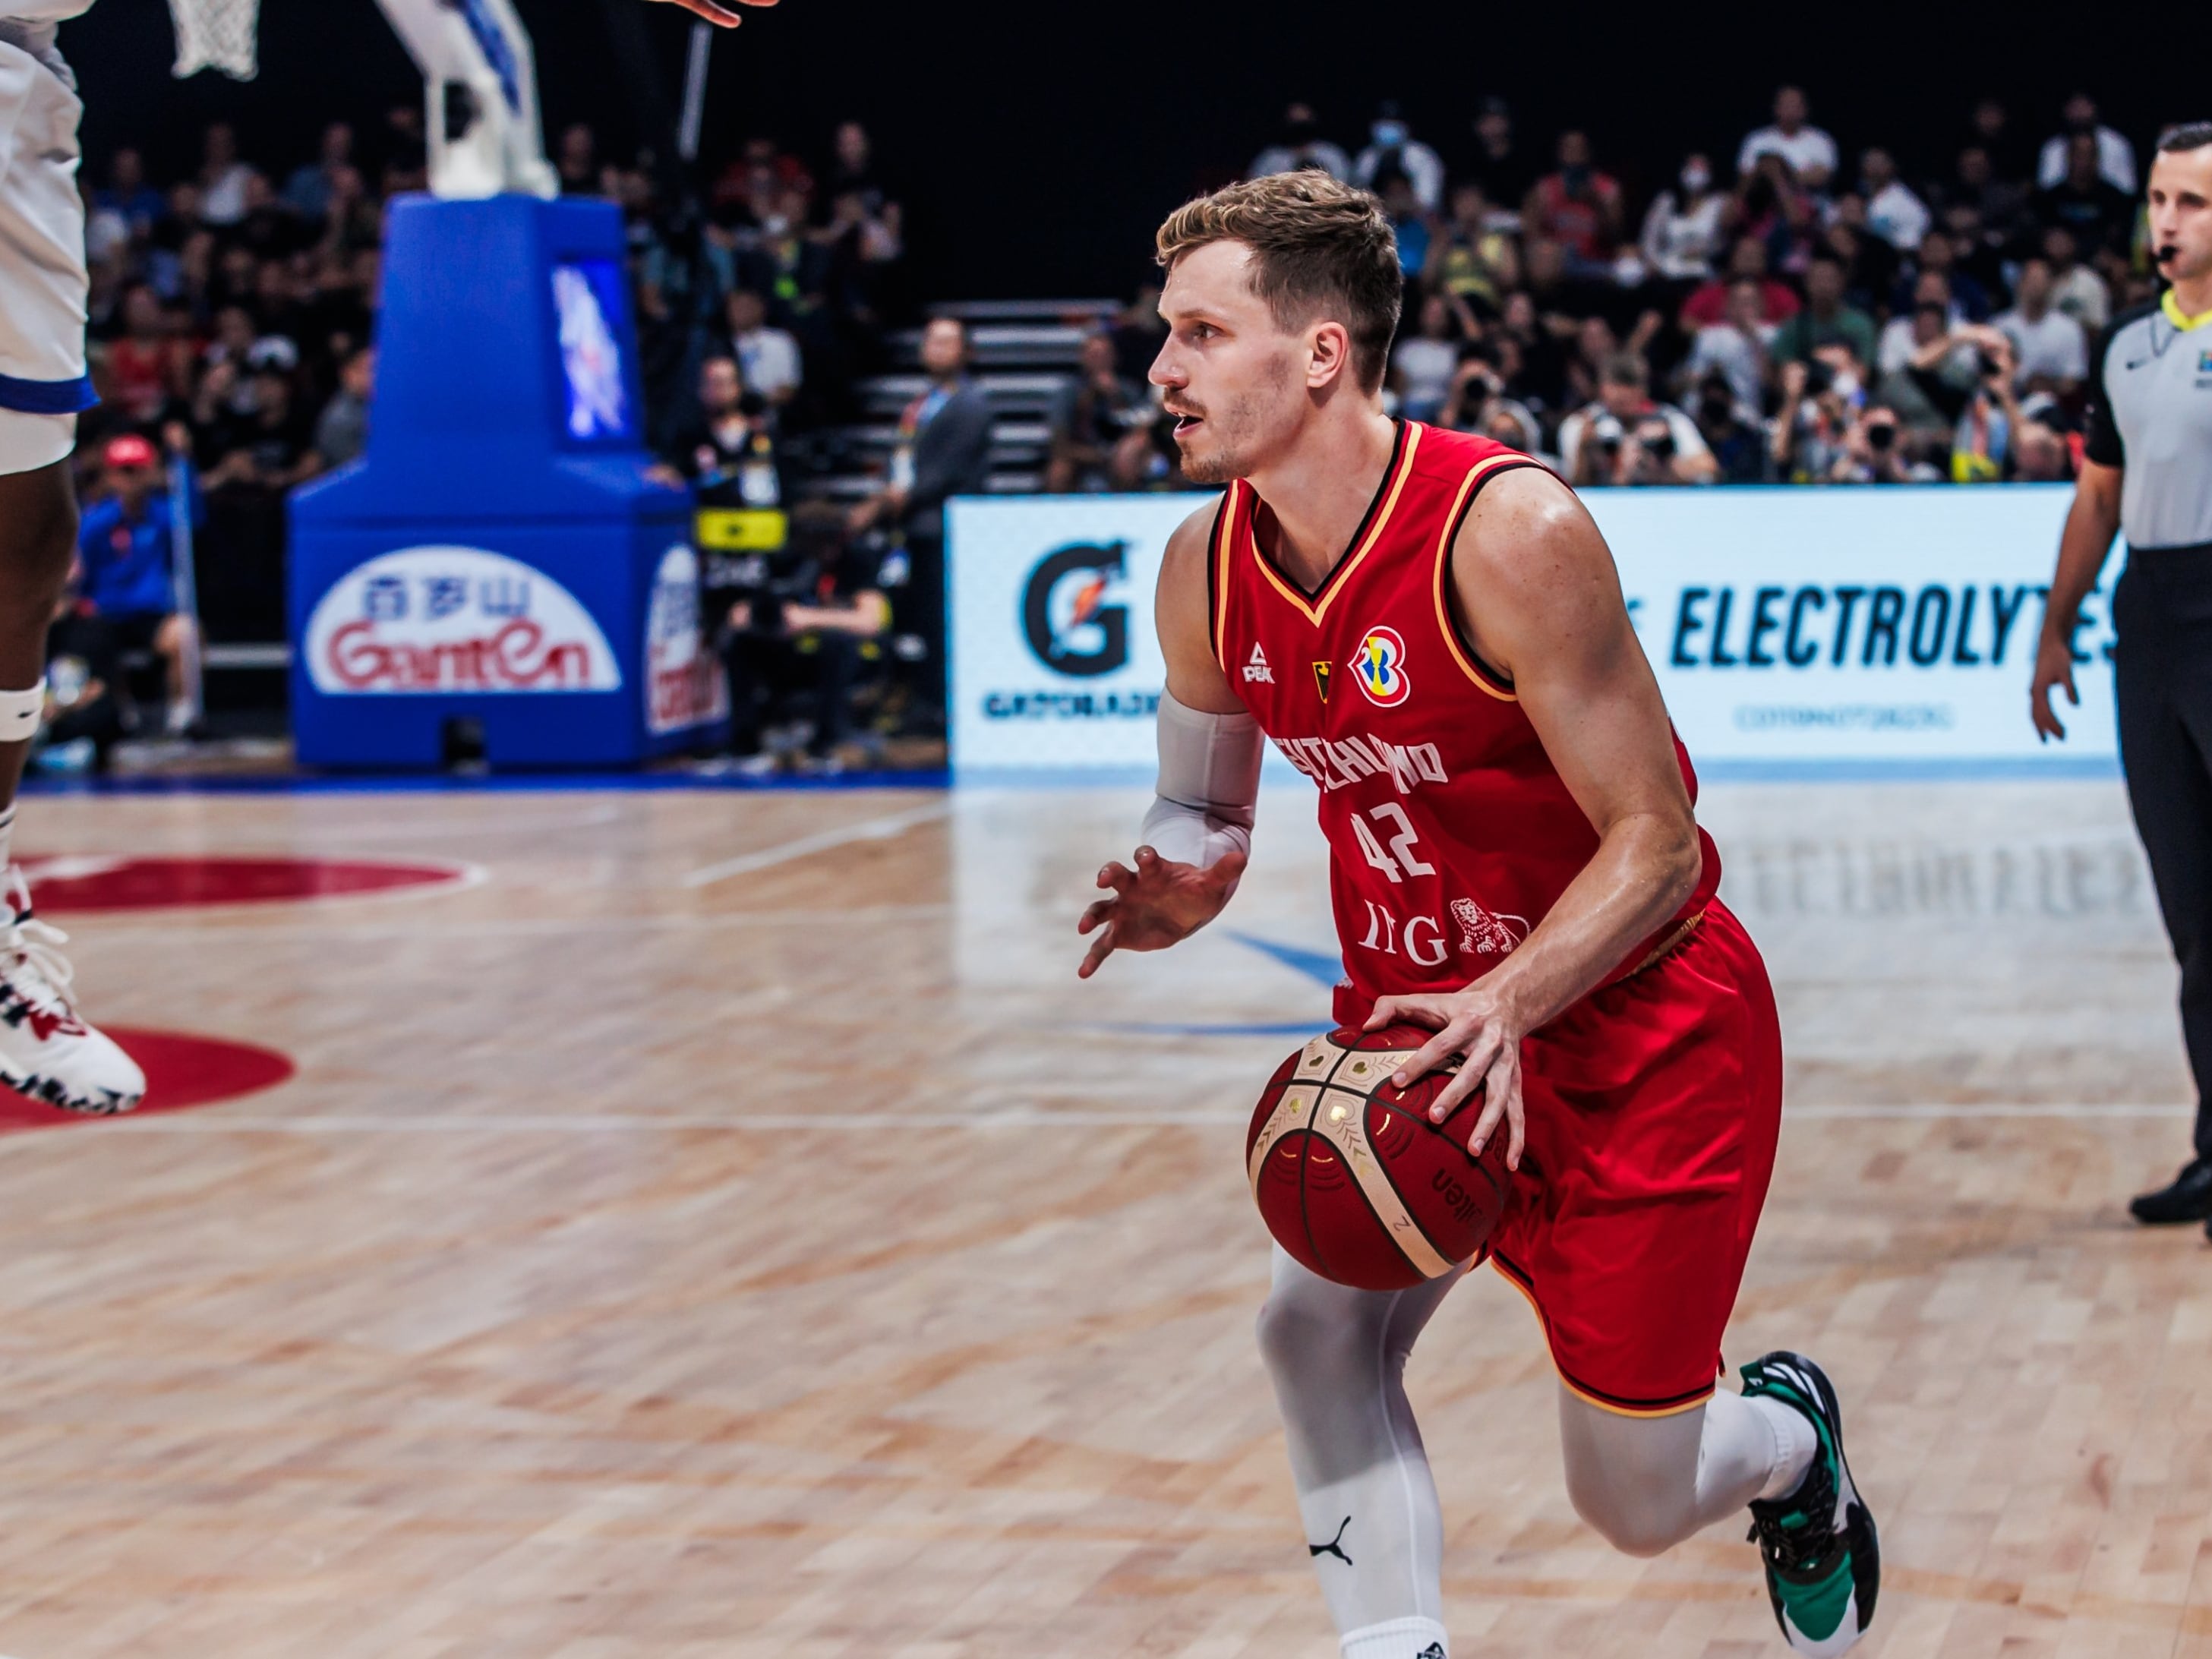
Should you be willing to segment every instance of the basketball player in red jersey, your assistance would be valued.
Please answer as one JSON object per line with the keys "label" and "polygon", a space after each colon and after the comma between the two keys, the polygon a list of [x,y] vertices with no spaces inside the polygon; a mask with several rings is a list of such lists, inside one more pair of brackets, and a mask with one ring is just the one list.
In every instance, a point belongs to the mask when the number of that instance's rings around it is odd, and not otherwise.
{"label": "basketball player in red jersey", "polygon": [[[1158,235],[1170,336],[1154,366],[1188,477],[1227,487],[1170,540],[1157,605],[1169,681],[1160,714],[1161,785],[1132,867],[1109,864],[1079,930],[1093,936],[1084,976],[1115,951],[1163,949],[1206,923],[1230,899],[1248,851],[1263,734],[1316,783],[1346,977],[1335,994],[1338,1022],[1369,1029],[1407,1020],[1436,1030],[1399,1080],[1459,1059],[1436,1116],[1484,1088],[1474,1144],[1505,1133],[1516,1190],[1486,1254],[1536,1306],[1556,1364],[1568,1491],[1580,1515],[1621,1550],[1651,1556],[1747,1504],[1778,1622],[1797,1652],[1841,1654],[1871,1620],[1879,1580],[1875,1529],[1844,1460],[1837,1395],[1818,1365],[1787,1352],[1745,1365],[1741,1392],[1716,1389],[1719,1349],[1772,1166],[1782,1085],[1778,1024],[1762,962],[1741,926],[1717,899],[1719,857],[1693,818],[1694,778],[1628,619],[1608,549],[1571,490],[1528,458],[1490,441],[1390,419],[1378,395],[1401,298],[1392,228],[1375,198],[1309,170],[1237,185],[1179,209]],[[1310,1552],[1348,1659],[1446,1659],[1437,1495],[1401,1378],[1412,1345],[1458,1273],[1398,1293],[1366,1292],[1322,1280],[1278,1249],[1260,1339],[1282,1410]]]}

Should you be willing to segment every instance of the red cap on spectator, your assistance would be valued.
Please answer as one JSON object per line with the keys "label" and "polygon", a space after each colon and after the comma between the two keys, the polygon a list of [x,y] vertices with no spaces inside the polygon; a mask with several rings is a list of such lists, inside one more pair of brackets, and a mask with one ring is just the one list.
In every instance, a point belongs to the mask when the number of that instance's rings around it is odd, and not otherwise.
{"label": "red cap on spectator", "polygon": [[158,458],[153,445],[143,436],[128,434],[111,439],[103,450],[103,461],[107,467],[118,469],[151,469],[158,465]]}

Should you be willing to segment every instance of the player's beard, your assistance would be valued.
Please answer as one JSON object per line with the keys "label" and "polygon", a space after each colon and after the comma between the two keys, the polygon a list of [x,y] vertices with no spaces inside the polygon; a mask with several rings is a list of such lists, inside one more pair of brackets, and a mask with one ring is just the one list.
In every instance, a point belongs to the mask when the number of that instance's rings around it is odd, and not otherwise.
{"label": "player's beard", "polygon": [[1176,441],[1183,477],[1191,483],[1218,484],[1249,476],[1265,448],[1266,412],[1284,393],[1280,382],[1287,379],[1287,370],[1274,376],[1277,384],[1213,404],[1200,405],[1182,399],[1176,400],[1174,410],[1201,417],[1191,443]]}
{"label": "player's beard", "polygon": [[1194,484],[1221,484],[1249,475],[1254,459],[1260,422],[1249,400],[1238,400],[1215,409],[1206,410],[1193,445],[1178,444],[1184,477]]}

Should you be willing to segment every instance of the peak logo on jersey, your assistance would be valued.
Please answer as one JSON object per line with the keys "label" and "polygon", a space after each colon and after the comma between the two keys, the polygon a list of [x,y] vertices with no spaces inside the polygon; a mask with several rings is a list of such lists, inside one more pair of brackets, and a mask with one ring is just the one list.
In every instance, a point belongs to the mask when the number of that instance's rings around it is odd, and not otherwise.
{"label": "peak logo on jersey", "polygon": [[1405,668],[1406,647],[1401,635],[1389,627],[1376,627],[1367,631],[1349,665],[1368,700],[1381,707],[1395,707],[1404,702],[1410,694],[1410,681]]}
{"label": "peak logo on jersey", "polygon": [[1060,673],[1079,678],[1111,673],[1127,664],[1129,652],[1127,607],[1109,602],[1124,574],[1126,543],[1117,541],[1103,544],[1075,544],[1058,549],[1039,562],[1030,575],[1023,595],[1022,618],[1024,636],[1040,662]]}
{"label": "peak logo on jersey", "polygon": [[1247,683],[1273,684],[1273,677],[1261,645],[1255,642],[1249,659],[1243,670],[1243,679]]}
{"label": "peak logo on jersey", "polygon": [[1320,700],[1325,704],[1328,702],[1333,664],[1325,660],[1313,662],[1311,665],[1316,689]]}

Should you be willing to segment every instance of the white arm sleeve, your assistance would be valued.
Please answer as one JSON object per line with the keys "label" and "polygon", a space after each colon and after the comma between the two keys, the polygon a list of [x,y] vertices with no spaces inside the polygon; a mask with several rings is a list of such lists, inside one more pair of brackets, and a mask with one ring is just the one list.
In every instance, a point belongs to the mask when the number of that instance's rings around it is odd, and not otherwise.
{"label": "white arm sleeve", "polygon": [[1249,854],[1264,741],[1255,718],[1248,713],[1218,714],[1194,710],[1163,692],[1158,714],[1158,772],[1155,802],[1144,820],[1142,841],[1166,860],[1208,868],[1232,849]]}

